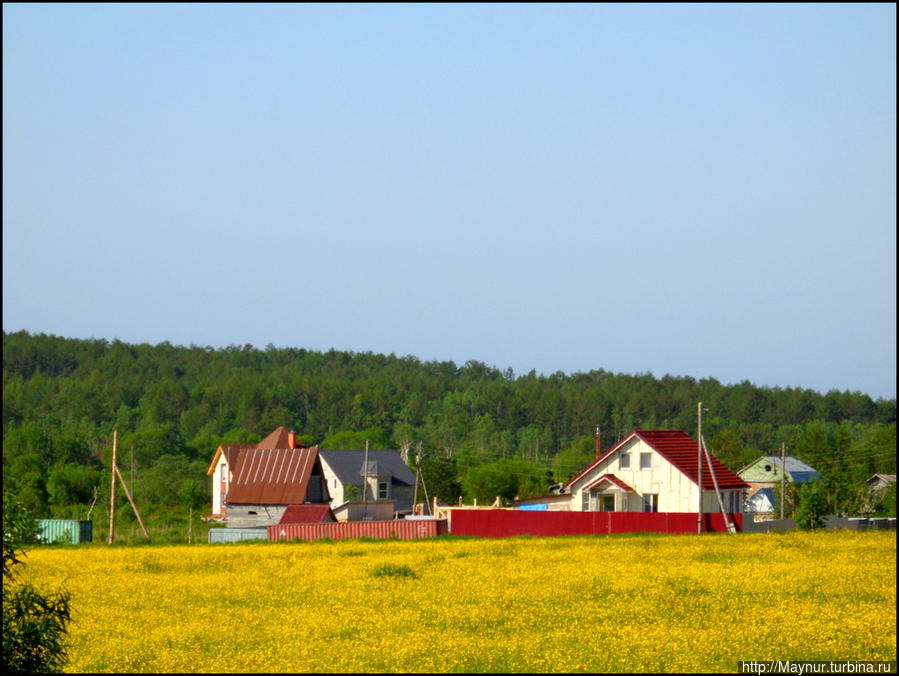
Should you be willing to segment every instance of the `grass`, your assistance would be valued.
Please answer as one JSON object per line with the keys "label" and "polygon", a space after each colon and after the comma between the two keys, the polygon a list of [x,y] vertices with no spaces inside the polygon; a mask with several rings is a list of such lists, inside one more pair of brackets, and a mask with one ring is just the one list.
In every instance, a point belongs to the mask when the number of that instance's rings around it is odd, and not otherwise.
{"label": "grass", "polygon": [[733,672],[739,660],[896,660],[896,538],[893,532],[834,532],[822,533],[479,539],[442,537],[416,541],[249,542],[219,545],[42,547],[29,550],[24,573],[39,588],[67,588],[72,594],[73,617],[69,672],[439,672]]}
{"label": "grass", "polygon": [[405,564],[393,564],[385,563],[375,567],[371,572],[371,577],[392,577],[417,578],[418,576],[411,567]]}

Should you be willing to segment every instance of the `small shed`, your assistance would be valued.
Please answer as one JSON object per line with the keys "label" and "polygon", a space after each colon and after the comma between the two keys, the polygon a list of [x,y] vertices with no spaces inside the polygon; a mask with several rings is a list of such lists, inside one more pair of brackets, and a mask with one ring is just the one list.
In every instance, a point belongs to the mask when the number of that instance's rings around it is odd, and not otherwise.
{"label": "small shed", "polygon": [[47,544],[64,542],[74,544],[92,541],[92,521],[88,520],[44,519],[38,521],[39,529],[38,538],[40,543]]}

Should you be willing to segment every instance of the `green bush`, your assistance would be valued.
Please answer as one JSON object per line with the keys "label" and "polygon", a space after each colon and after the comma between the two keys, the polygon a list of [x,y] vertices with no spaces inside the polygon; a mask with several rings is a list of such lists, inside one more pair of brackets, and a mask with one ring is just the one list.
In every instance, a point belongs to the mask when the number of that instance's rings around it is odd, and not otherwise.
{"label": "green bush", "polygon": [[413,579],[418,577],[411,567],[405,564],[381,564],[373,569],[371,573],[371,577],[404,577]]}
{"label": "green bush", "polygon": [[799,488],[798,501],[794,516],[798,527],[803,530],[814,530],[822,528],[829,511],[825,484],[821,481],[813,481]]}
{"label": "green bush", "polygon": [[22,565],[25,553],[22,546],[36,542],[37,523],[20,503],[9,495],[3,494],[3,660],[6,671],[17,673],[59,673],[68,660],[64,644],[70,618],[69,594],[65,590],[47,597],[29,584],[18,584],[16,567]]}

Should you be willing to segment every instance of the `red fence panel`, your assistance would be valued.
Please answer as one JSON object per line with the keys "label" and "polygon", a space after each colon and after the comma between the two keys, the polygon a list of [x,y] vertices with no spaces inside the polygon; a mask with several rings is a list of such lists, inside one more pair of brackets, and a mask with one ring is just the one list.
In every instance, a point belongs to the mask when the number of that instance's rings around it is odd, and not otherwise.
{"label": "red fence panel", "polygon": [[446,520],[390,520],[388,521],[369,521],[305,524],[291,524],[275,525],[267,527],[269,541],[284,540],[313,540],[325,538],[336,539],[350,539],[364,537],[385,539],[394,538],[406,540],[430,537],[448,533]]}
{"label": "red fence panel", "polygon": [[[680,534],[698,533],[698,515],[694,513],[591,512],[567,512],[500,510],[451,510],[451,534],[489,537],[507,537],[517,535],[548,536],[610,534],[641,532]],[[727,532],[723,514],[703,514],[702,532]],[[729,514],[729,518],[738,531],[742,531],[742,514]]]}
{"label": "red fence panel", "polygon": [[505,537],[517,535],[551,536],[593,534],[595,530],[595,516],[602,516],[602,513],[580,512],[545,512],[498,510],[451,510],[451,531],[453,535],[470,535],[490,537]]}

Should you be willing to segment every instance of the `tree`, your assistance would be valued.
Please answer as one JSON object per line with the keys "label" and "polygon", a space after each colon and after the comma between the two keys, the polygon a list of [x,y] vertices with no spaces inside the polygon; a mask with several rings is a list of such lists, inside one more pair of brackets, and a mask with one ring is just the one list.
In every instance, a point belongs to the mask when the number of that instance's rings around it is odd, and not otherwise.
{"label": "tree", "polygon": [[100,471],[92,467],[74,463],[59,463],[51,470],[47,479],[47,488],[50,505],[65,506],[89,503],[93,497],[95,488],[101,484],[101,476]]}
{"label": "tree", "polygon": [[794,518],[800,529],[805,530],[814,530],[822,528],[829,510],[825,483],[821,481],[813,481],[800,487],[798,493],[798,504],[796,508]]}
{"label": "tree", "polygon": [[595,441],[593,437],[581,436],[576,438],[566,447],[553,457],[552,464],[553,477],[556,482],[566,482],[585,468],[596,459],[595,446]]}
{"label": "tree", "polygon": [[877,501],[874,507],[874,515],[882,517],[896,517],[897,496],[896,489],[896,481],[890,483],[887,489]]}
{"label": "tree", "polygon": [[3,471],[3,485],[4,493],[8,492],[14,495],[31,514],[44,514],[47,509],[47,491],[46,486],[47,474],[45,465],[41,457],[35,454],[30,454],[17,457]]}
{"label": "tree", "polygon": [[461,487],[457,477],[457,467],[455,459],[435,451],[426,451],[421,455],[420,464],[424,487],[420,487],[418,493],[421,500],[425,489],[431,499],[436,498],[448,502],[454,502],[456,497],[461,494]]}
{"label": "tree", "polygon": [[36,522],[18,500],[4,493],[3,503],[3,660],[6,670],[16,673],[59,672],[68,660],[64,643],[70,618],[70,595],[64,591],[46,597],[29,584],[18,584],[16,567],[24,564],[22,558],[25,553],[22,547],[36,541]]}
{"label": "tree", "polygon": [[341,431],[328,435],[321,443],[319,447],[329,449],[342,449],[349,450],[364,449],[367,441],[370,449],[388,449],[388,437],[382,428],[376,427],[372,427],[358,432],[350,431]]}
{"label": "tree", "polygon": [[511,500],[516,497],[531,497],[546,494],[551,478],[549,472],[539,464],[521,457],[501,459],[469,468],[461,481],[465,497],[491,502],[496,496],[506,500]]}

